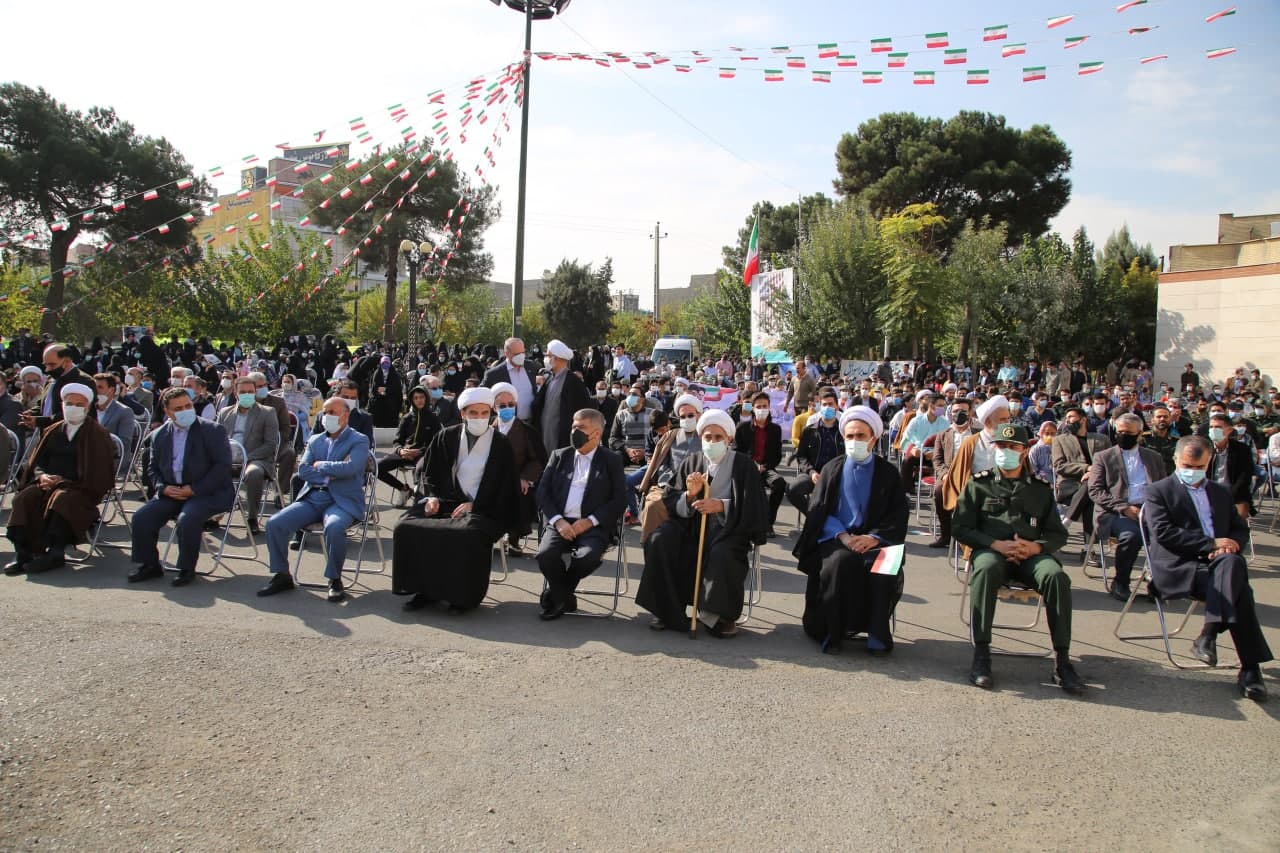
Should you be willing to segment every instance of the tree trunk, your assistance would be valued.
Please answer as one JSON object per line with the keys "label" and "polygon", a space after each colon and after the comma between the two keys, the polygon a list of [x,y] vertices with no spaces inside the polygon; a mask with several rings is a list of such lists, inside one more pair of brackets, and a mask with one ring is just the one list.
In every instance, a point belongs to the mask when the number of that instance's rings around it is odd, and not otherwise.
{"label": "tree trunk", "polygon": [[56,337],[60,311],[65,301],[65,282],[62,270],[66,267],[70,247],[76,235],[70,228],[66,230],[53,232],[49,250],[50,256],[51,280],[45,304],[46,310],[41,317],[40,331]]}
{"label": "tree trunk", "polygon": [[973,337],[974,315],[973,307],[971,302],[966,301],[965,308],[965,314],[962,335],[959,345],[957,354],[959,359],[968,359],[968,352],[970,347],[970,343]]}
{"label": "tree trunk", "polygon": [[388,241],[388,253],[386,273],[386,284],[384,308],[384,318],[382,340],[390,345],[394,336],[394,321],[396,310],[397,297],[398,245],[395,241]]}

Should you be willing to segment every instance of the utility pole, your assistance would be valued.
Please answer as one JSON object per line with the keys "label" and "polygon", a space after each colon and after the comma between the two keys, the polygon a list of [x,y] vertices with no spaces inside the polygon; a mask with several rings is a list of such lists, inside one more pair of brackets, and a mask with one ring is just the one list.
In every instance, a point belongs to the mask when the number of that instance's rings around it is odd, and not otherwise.
{"label": "utility pole", "polygon": [[653,290],[653,317],[655,328],[660,328],[660,241],[670,236],[665,232],[660,231],[660,222],[655,222],[654,232],[650,237],[654,243],[654,267]]}
{"label": "utility pole", "polygon": [[533,2],[525,4],[525,36],[522,78],[522,90],[523,100],[521,113],[520,152],[518,173],[515,271],[512,287],[512,337],[520,337],[522,330],[524,255],[528,133],[530,103],[529,99],[531,63],[531,41],[533,14]]}

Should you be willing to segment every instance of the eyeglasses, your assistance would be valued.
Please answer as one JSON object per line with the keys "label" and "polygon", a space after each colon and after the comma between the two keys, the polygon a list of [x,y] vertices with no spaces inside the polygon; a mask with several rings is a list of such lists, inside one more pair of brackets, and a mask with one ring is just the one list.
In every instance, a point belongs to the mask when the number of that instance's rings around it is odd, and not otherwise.
{"label": "eyeglasses", "polygon": [[496,406],[496,409],[501,410],[509,409],[513,409],[517,407],[517,404],[513,403],[507,404],[500,404]]}

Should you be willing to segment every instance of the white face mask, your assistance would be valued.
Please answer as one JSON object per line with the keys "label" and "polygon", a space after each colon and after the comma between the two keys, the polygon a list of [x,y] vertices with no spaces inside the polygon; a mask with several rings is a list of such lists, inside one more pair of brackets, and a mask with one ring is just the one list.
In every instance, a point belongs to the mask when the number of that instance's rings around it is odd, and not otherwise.
{"label": "white face mask", "polygon": [[357,409],[359,404],[359,399],[342,398],[347,407],[349,411],[353,411]]}
{"label": "white face mask", "polygon": [[339,430],[340,426],[340,416],[333,414],[324,414],[322,417],[322,424],[326,433],[333,434]]}
{"label": "white face mask", "polygon": [[861,462],[868,458],[870,454],[870,446],[869,442],[853,439],[845,440],[845,447],[846,455],[855,462]]}
{"label": "white face mask", "polygon": [[727,442],[723,441],[710,441],[704,440],[702,444],[702,449],[708,460],[713,463],[718,463],[724,458],[728,450]]}
{"label": "white face mask", "polygon": [[96,396],[97,404],[100,406],[105,406],[109,401],[109,397],[105,394],[97,394]]}
{"label": "white face mask", "polygon": [[596,398],[602,400],[606,398],[607,394],[607,390],[603,389],[596,389]]}
{"label": "white face mask", "polygon": [[137,384],[137,379],[134,375],[130,374],[126,375],[124,381],[127,386],[133,386]]}
{"label": "white face mask", "polygon": [[680,426],[683,431],[687,433],[695,432],[697,419],[696,417],[686,417],[680,419]]}
{"label": "white face mask", "polygon": [[221,379],[220,386],[224,391],[230,389],[232,383],[230,379]]}
{"label": "white face mask", "polygon": [[64,404],[63,409],[63,418],[70,424],[74,426],[81,425],[86,419],[88,410],[84,407]]}
{"label": "white face mask", "polygon": [[520,353],[510,357],[510,362],[514,365],[518,367],[523,366],[526,357],[524,353]]}
{"label": "white face mask", "polygon": [[754,413],[757,420],[766,420],[770,414],[770,410],[767,408],[755,408]]}
{"label": "white face mask", "polygon": [[489,418],[466,418],[466,430],[473,436],[478,437],[483,435],[489,428]]}

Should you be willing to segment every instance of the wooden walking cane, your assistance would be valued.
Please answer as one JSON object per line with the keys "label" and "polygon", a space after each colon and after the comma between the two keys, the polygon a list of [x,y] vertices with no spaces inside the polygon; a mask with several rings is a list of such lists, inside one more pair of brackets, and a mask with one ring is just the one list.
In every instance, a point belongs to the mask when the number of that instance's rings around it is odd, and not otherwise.
{"label": "wooden walking cane", "polygon": [[[689,638],[696,638],[701,574],[707,521],[707,514],[700,513],[701,517],[700,532],[696,564],[692,613],[689,634]],[[708,491],[704,480],[700,493],[705,495]]]}

